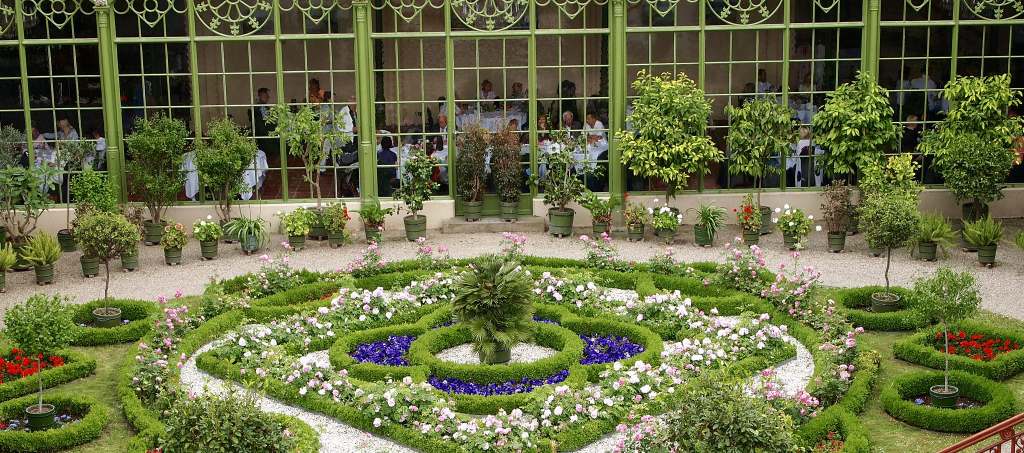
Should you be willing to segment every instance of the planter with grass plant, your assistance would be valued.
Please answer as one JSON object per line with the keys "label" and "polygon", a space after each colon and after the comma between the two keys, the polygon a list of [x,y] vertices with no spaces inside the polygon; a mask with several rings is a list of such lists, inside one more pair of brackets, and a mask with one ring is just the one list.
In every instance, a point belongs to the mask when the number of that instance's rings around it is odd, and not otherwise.
{"label": "planter with grass plant", "polygon": [[336,248],[350,242],[350,235],[347,229],[347,224],[351,219],[347,205],[343,202],[336,202],[329,204],[324,211],[322,217],[327,233],[328,243],[331,248]]}
{"label": "planter with grass plant", "polygon": [[492,165],[496,189],[500,202],[501,209],[500,214],[503,221],[513,222],[518,220],[519,203],[523,189],[523,167],[520,160],[521,154],[521,147],[519,139],[519,133],[508,127],[491,135],[490,143],[492,152]]}
{"label": "planter with grass plant", "polygon": [[17,256],[12,245],[4,242],[0,242],[0,293],[6,292],[6,273],[13,268],[17,260]]}
{"label": "planter with grass plant", "polygon": [[612,212],[615,205],[614,200],[610,198],[605,201],[592,192],[587,189],[579,199],[579,204],[590,211],[592,218],[593,233],[596,237],[600,237],[602,233],[610,233],[610,229],[612,218]]}
{"label": "planter with grass plant", "polygon": [[309,235],[312,225],[316,219],[316,214],[310,209],[299,207],[289,212],[280,212],[276,214],[280,219],[282,228],[287,238],[289,246],[296,251],[304,249],[306,236]]}
{"label": "planter with grass plant", "polygon": [[25,260],[34,268],[37,285],[47,285],[53,283],[55,275],[55,263],[60,259],[62,252],[59,242],[54,235],[40,232],[32,236],[26,244],[22,252]]}
{"label": "planter with grass plant", "polygon": [[452,310],[457,320],[471,330],[474,343],[474,349],[479,355],[481,363],[490,364],[506,363],[510,360],[512,346],[531,338],[534,309],[531,296],[532,279],[529,272],[516,261],[502,256],[490,255],[479,259],[456,279]]}
{"label": "planter with grass plant", "polygon": [[702,203],[698,208],[694,210],[696,214],[696,221],[694,227],[695,244],[702,247],[712,247],[717,233],[723,227],[726,212],[724,208]]}
{"label": "planter with grass plant", "polygon": [[5,227],[8,241],[12,244],[18,256],[14,270],[23,271],[32,268],[31,264],[25,259],[24,249],[37,226],[38,219],[52,204],[48,194],[55,187],[55,181],[60,180],[52,166],[32,166],[28,168],[17,166],[10,166],[5,168],[0,168],[0,221]]}
{"label": "planter with grass plant", "polygon": [[405,161],[399,187],[394,191],[394,198],[403,202],[410,215],[403,218],[407,240],[412,241],[426,237],[426,216],[419,214],[423,209],[425,201],[429,200],[431,195],[440,185],[432,179],[433,170],[438,163],[436,159],[427,155],[422,146],[417,144],[410,149],[409,154]]}
{"label": "planter with grass plant", "polygon": [[192,229],[192,235],[200,243],[201,258],[204,260],[212,260],[217,258],[218,252],[219,242],[224,233],[220,223],[213,220],[212,216],[208,215],[206,219],[201,220],[194,222]]}
{"label": "planter with grass plant", "polygon": [[996,254],[999,241],[1002,239],[1003,231],[1002,223],[995,220],[990,216],[987,216],[972,222],[965,222],[963,234],[965,240],[977,250],[977,257],[979,264],[983,265],[990,268],[996,265]]}
{"label": "planter with grass plant", "polygon": [[851,189],[843,182],[837,180],[824,189],[822,194],[823,202],[821,206],[823,219],[827,228],[828,250],[834,253],[838,253],[844,250],[850,222],[851,204]]}
{"label": "planter with grass plant", "polygon": [[737,221],[741,228],[742,238],[745,245],[749,246],[758,244],[761,233],[763,218],[760,213],[760,208],[754,200],[753,195],[748,193],[744,197],[743,201],[739,208],[734,208],[733,210],[737,217]]}
{"label": "planter with grass plant", "polygon": [[782,209],[777,208],[777,217],[772,219],[773,223],[776,223],[783,236],[785,246],[792,251],[803,248],[806,237],[811,231],[812,227],[819,231],[822,227],[813,225],[813,216],[805,214],[800,208],[791,208],[787,203]]}
{"label": "planter with grass plant", "polygon": [[624,213],[624,223],[626,223],[628,239],[631,242],[636,242],[643,241],[645,234],[645,226],[651,222],[651,216],[646,207],[638,203],[627,203]]}
{"label": "planter with grass plant", "polygon": [[[215,199],[219,227],[226,225],[232,218],[232,204],[239,194],[248,189],[244,181],[245,172],[252,167],[257,151],[256,141],[241,128],[229,117],[208,122],[206,128],[207,139],[196,141],[194,162],[197,171]],[[212,257],[216,257],[216,247],[207,244],[203,248],[203,240],[199,240],[202,248],[208,252],[213,252]],[[230,242],[236,238],[225,238],[225,242]],[[220,240],[224,235],[220,234],[216,240]],[[206,253],[203,259],[210,259]]]}
{"label": "planter with grass plant", "polygon": [[968,318],[977,312],[981,300],[973,275],[969,272],[958,273],[948,268],[941,268],[931,277],[918,280],[914,287],[916,309],[924,314],[939,321],[943,330],[945,351],[944,376],[943,384],[930,387],[929,391],[933,406],[947,408],[954,407],[960,390],[949,384],[949,365],[948,361],[949,341],[949,324]]}
{"label": "planter with grass plant", "polygon": [[225,232],[238,238],[241,250],[248,256],[264,247],[269,239],[268,227],[266,221],[258,217],[252,217],[244,216],[229,221],[225,226]]}
{"label": "planter with grass plant", "polygon": [[[81,222],[76,230],[77,239],[84,253],[95,257],[103,264],[105,271],[105,279],[103,299],[109,300],[110,262],[128,252],[136,250],[140,237],[137,227],[121,214],[105,212],[99,212],[89,216]],[[121,309],[114,307],[101,307],[93,310],[94,323],[100,327],[114,327],[121,324]]]}
{"label": "planter with grass plant", "polygon": [[[42,369],[42,357],[50,356],[67,347],[74,340],[75,326],[72,312],[66,305],[66,301],[62,296],[37,294],[31,297],[23,304],[16,305],[7,310],[5,317],[4,335],[29,356],[37,357],[38,365]],[[54,405],[44,403],[43,396],[44,380],[39,378],[39,390],[37,403],[29,406],[24,411],[28,421],[29,431],[41,431],[52,427],[55,422],[55,409]],[[52,240],[60,253],[59,244],[54,236]]]}
{"label": "planter with grass plant", "polygon": [[473,124],[456,137],[458,151],[456,155],[457,192],[462,201],[462,207],[465,220],[470,222],[479,220],[481,216],[485,186],[484,178],[486,166],[486,156],[490,143],[491,133],[477,124]]}
{"label": "planter with grass plant", "polygon": [[188,237],[183,224],[179,223],[171,223],[166,226],[160,244],[163,250],[166,264],[170,266],[180,265],[182,261],[182,253],[184,248],[188,242]]}
{"label": "planter with grass plant", "polygon": [[124,138],[127,160],[126,169],[130,188],[130,192],[141,197],[150,218],[144,222],[144,240],[147,245],[158,245],[167,223],[163,218],[167,208],[176,203],[177,195],[185,181],[185,172],[181,171],[188,132],[187,126],[180,120],[161,115],[150,118],[139,118],[136,122],[132,133]]}
{"label": "planter with grass plant", "polygon": [[954,245],[956,238],[956,234],[945,217],[939,214],[922,214],[921,219],[916,237],[916,247],[912,251],[916,252],[917,256],[924,261],[936,261],[940,255],[944,257],[948,255],[948,249]]}
{"label": "planter with grass plant", "polygon": [[374,243],[379,244],[383,239],[382,234],[383,234],[386,217],[394,213],[395,208],[382,208],[381,204],[376,199],[363,203],[357,211],[363,224],[366,242],[369,244]]}

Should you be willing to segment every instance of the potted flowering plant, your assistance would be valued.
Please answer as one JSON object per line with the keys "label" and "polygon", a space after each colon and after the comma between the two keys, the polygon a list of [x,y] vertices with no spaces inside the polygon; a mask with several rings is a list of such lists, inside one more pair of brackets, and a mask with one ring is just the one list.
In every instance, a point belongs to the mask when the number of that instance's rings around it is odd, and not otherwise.
{"label": "potted flowering plant", "polygon": [[410,215],[403,217],[407,240],[414,241],[421,237],[426,237],[426,227],[427,217],[418,213],[423,209],[425,201],[429,200],[431,195],[440,185],[432,179],[433,168],[438,164],[436,159],[426,154],[422,146],[416,145],[411,149],[408,157],[404,163],[400,187],[394,191],[394,199],[403,201]]}
{"label": "potted flowering plant", "polygon": [[851,193],[850,187],[840,180],[834,180],[823,192],[822,196],[824,200],[821,206],[824,220],[827,227],[828,243],[828,250],[835,253],[841,252],[844,248],[850,219],[851,207],[850,197]]}
{"label": "potted flowering plant", "polygon": [[378,200],[373,200],[362,204],[358,212],[363,224],[367,243],[380,243],[382,239],[382,231],[384,230],[385,220],[387,216],[393,214],[395,210],[394,208],[382,208]]}
{"label": "potted flowering plant", "polygon": [[[110,262],[114,259],[120,257],[125,253],[136,249],[141,237],[139,229],[120,213],[99,212],[91,215],[82,220],[76,229],[76,237],[84,253],[94,256],[104,265],[105,273],[104,300],[109,299]],[[114,307],[102,307],[93,310],[94,323],[100,327],[113,327],[121,324],[121,309]]]}
{"label": "potted flowering plant", "polygon": [[193,224],[193,228],[192,235],[200,244],[202,260],[211,260],[216,258],[218,254],[218,244],[224,232],[219,222],[214,222],[212,216],[208,215],[205,219],[197,221]]}
{"label": "potted flowering plant", "polygon": [[[15,343],[26,355],[36,358],[39,369],[43,369],[43,358],[69,346],[76,332],[72,311],[66,304],[62,296],[37,294],[30,297],[25,303],[13,306],[6,312],[4,333],[5,337]],[[55,421],[56,409],[52,404],[44,404],[43,395],[44,379],[39,378],[39,402],[24,409],[28,422],[28,428],[33,431],[40,431],[52,427]],[[59,242],[56,247],[60,252]]]}
{"label": "potted flowering plant", "polygon": [[550,206],[548,213],[550,234],[559,237],[565,237],[571,235],[574,215],[574,210],[568,207],[569,203],[579,200],[585,190],[584,179],[587,175],[593,174],[596,169],[588,165],[583,165],[577,169],[573,153],[574,149],[586,149],[585,135],[580,135],[574,138],[565,130],[558,129],[550,131],[553,142],[541,157],[542,166],[546,169],[546,173],[540,181],[540,185],[544,192],[544,204]]}
{"label": "potted flowering plant", "polygon": [[975,221],[965,223],[963,234],[966,241],[977,249],[978,262],[987,267],[994,267],[995,261],[998,243],[1002,239],[1003,233],[1003,228],[1001,223],[995,220],[989,215]]}
{"label": "potted flowering plant", "polygon": [[949,384],[949,324],[969,317],[976,312],[981,301],[974,276],[968,271],[958,273],[944,266],[931,277],[917,280],[914,286],[914,307],[930,319],[938,319],[942,326],[945,340],[944,357],[944,380],[942,385],[932,386],[929,391],[933,406],[944,408],[954,408],[959,394],[959,388]]}
{"label": "potted flowering plant", "polygon": [[243,216],[229,221],[225,226],[225,233],[237,238],[242,250],[246,255],[250,255],[264,246],[269,238],[268,229],[266,221],[258,217],[252,218]]}
{"label": "potted flowering plant", "polygon": [[635,242],[642,241],[645,233],[645,227],[651,220],[648,210],[642,205],[638,203],[628,203],[624,213],[624,222],[626,223],[629,242]]}
{"label": "potted flowering plant", "polygon": [[52,284],[54,280],[54,265],[60,259],[62,252],[60,245],[56,237],[47,233],[37,233],[29,239],[22,252],[25,261],[34,267],[35,275],[37,284],[42,285]]}
{"label": "potted flowering plant", "polygon": [[651,222],[652,226],[655,230],[656,236],[663,239],[667,243],[671,243],[674,239],[678,229],[679,225],[681,225],[683,220],[683,215],[673,208],[665,204],[657,209],[649,208],[648,212],[651,217]]}
{"label": "potted flowering plant", "polygon": [[744,197],[743,201],[739,208],[733,209],[737,217],[737,221],[741,227],[743,240],[746,245],[756,245],[759,241],[763,218],[760,214],[760,208],[754,200],[752,195],[748,193]]}
{"label": "potted flowering plant", "polygon": [[349,234],[346,228],[348,222],[351,218],[347,205],[343,202],[337,202],[329,204],[323,214],[323,218],[327,231],[329,247],[337,248],[349,241]]}
{"label": "potted flowering plant", "polygon": [[188,244],[188,237],[186,233],[184,225],[180,223],[174,223],[165,226],[163,236],[161,239],[160,244],[164,251],[165,261],[166,265],[180,265],[182,260],[182,249]]}
{"label": "potted flowering plant", "polygon": [[11,244],[0,242],[0,293],[6,292],[6,274],[15,264],[17,260],[17,256]]}
{"label": "potted flowering plant", "polygon": [[[780,212],[779,216],[773,220],[782,232],[785,244],[789,250],[796,250],[802,247],[802,242],[809,233],[813,225],[813,216],[807,215],[800,208],[791,208],[787,203]],[[820,231],[821,227],[819,225],[816,230]]]}
{"label": "potted flowering plant", "polygon": [[531,294],[532,279],[529,272],[521,266],[519,262],[499,255],[491,255],[480,258],[456,279],[452,304],[453,315],[471,330],[475,348],[482,363],[491,364],[508,363],[511,357],[511,347],[530,338],[534,312]]}
{"label": "potted flowering plant", "polygon": [[292,249],[297,251],[304,249],[306,235],[308,235],[317,216],[312,210],[300,207],[290,212],[279,212],[276,214],[281,220],[282,227],[288,239],[288,242]]}
{"label": "potted flowering plant", "polygon": [[702,203],[695,211],[697,218],[694,228],[695,242],[698,246],[709,247],[713,244],[717,231],[723,226],[726,212],[724,208]]}
{"label": "potted flowering plant", "polygon": [[595,236],[599,236],[603,233],[609,232],[610,225],[612,218],[612,211],[616,203],[614,199],[602,200],[593,192],[586,190],[579,200],[579,204],[590,211],[592,217],[593,231]]}
{"label": "potted flowering plant", "polygon": [[458,151],[456,155],[457,189],[462,201],[463,212],[466,221],[476,221],[480,219],[483,201],[483,196],[485,187],[484,180],[486,165],[486,156],[489,145],[490,135],[489,131],[475,123],[456,137]]}

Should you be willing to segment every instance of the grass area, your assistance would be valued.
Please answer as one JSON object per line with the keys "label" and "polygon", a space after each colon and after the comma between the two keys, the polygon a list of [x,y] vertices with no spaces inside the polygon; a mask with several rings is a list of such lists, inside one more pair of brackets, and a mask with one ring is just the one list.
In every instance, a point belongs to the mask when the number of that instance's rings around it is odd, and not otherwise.
{"label": "grass area", "polygon": [[135,434],[123,416],[116,390],[117,374],[131,344],[81,348],[73,348],[77,351],[86,353],[96,358],[97,362],[96,374],[87,378],[78,380],[55,388],[64,392],[89,395],[110,407],[110,422],[99,439],[84,445],[68,450],[72,452],[93,453],[126,451],[128,442]]}

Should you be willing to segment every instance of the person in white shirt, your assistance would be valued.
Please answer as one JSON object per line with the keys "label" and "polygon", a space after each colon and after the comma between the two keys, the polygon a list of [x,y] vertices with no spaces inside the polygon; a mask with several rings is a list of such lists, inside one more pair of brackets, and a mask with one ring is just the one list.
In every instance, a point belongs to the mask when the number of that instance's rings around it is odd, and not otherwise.
{"label": "person in white shirt", "polygon": [[493,100],[497,99],[496,93],[494,91],[492,82],[486,79],[481,82],[481,86],[479,96],[479,100]]}
{"label": "person in white shirt", "polygon": [[101,129],[97,127],[92,130],[91,135],[95,143],[95,151],[94,155],[87,155],[85,158],[85,164],[97,170],[103,170],[106,166],[106,153],[107,145]]}
{"label": "person in white shirt", "polygon": [[758,72],[756,88],[756,93],[759,95],[774,93],[775,91],[773,84],[767,81],[767,73],[765,69],[761,68]]}
{"label": "person in white shirt", "polygon": [[588,145],[601,140],[605,140],[605,128],[602,122],[598,119],[594,113],[587,113],[583,127],[583,131],[587,134]]}

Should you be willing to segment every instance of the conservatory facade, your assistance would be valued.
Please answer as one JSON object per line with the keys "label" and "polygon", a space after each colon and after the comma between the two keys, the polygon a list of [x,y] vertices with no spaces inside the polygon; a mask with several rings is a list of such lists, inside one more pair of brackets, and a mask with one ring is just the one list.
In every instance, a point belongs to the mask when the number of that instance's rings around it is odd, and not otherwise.
{"label": "conservatory facade", "polygon": [[[809,124],[828,93],[866,69],[889,90],[897,121],[906,124],[901,152],[916,152],[916,142],[905,139],[941,119],[946,106],[940,91],[953,75],[1011,74],[1013,88],[1024,88],[1024,0],[371,0],[110,0],[0,0],[0,124],[26,131],[25,162],[41,164],[53,153],[53,141],[76,136],[98,142],[96,167],[108,172],[126,200],[124,140],[138,118],[162,113],[183,120],[197,137],[211,120],[229,117],[252,133],[261,149],[245,179],[250,188],[242,199],[287,202],[310,199],[301,166],[270,133],[264,116],[270,105],[316,103],[356,138],[322,163],[321,191],[327,198],[366,199],[389,196],[400,177],[408,147],[428,141],[441,164],[435,172],[440,199],[455,199],[457,135],[473,124],[495,131],[512,126],[520,135],[524,174],[543,172],[538,161],[549,128],[568,128],[588,136],[588,149],[577,152],[580,163],[607,170],[586,180],[587,188],[621,199],[625,194],[660,190],[659,183],[634,176],[623,168],[614,133],[630,128],[631,83],[639,73],[684,73],[703,89],[713,105],[708,134],[725,150],[729,123],[724,107],[769,96],[792,107],[803,128],[783,175],[768,183],[780,191],[813,190],[828,182],[812,161],[820,152]],[[708,176],[692,179],[688,190],[711,193],[750,188],[750,180],[728,174],[728,160],[713,166]],[[186,157],[187,179],[178,198],[185,204],[203,204],[212,198]],[[538,189],[524,183],[521,211],[531,213]],[[942,184],[924,159],[920,179],[927,184]],[[1008,182],[1024,182],[1024,174],[1016,167]],[[67,191],[57,188],[51,196],[65,202]]]}

